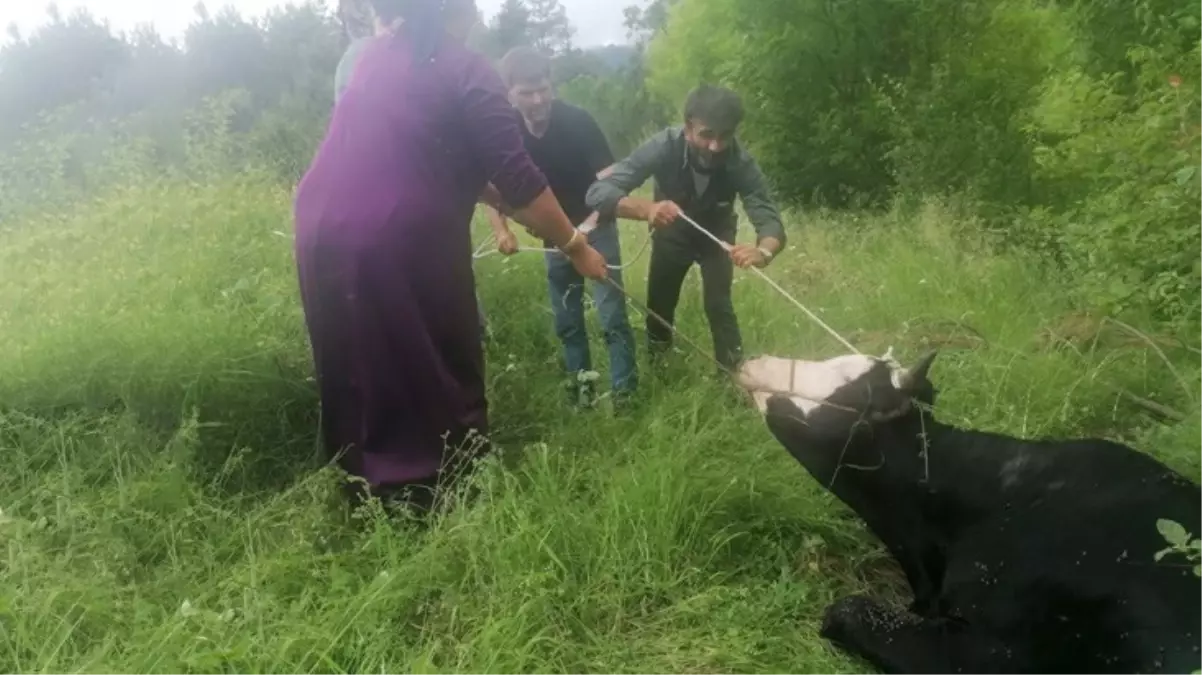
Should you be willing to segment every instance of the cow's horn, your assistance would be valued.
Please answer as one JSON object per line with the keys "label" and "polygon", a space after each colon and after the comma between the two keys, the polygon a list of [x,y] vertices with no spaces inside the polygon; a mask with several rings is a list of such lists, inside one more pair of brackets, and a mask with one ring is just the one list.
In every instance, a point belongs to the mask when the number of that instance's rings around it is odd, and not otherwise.
{"label": "cow's horn", "polygon": [[938,353],[938,350],[930,350],[923,355],[918,361],[915,366],[904,371],[899,379],[903,390],[912,388],[927,378],[929,370]]}

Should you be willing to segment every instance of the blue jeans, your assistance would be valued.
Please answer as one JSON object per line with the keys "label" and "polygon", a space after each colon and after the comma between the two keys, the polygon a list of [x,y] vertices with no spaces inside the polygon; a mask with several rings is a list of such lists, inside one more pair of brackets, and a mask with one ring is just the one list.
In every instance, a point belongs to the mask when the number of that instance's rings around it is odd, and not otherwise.
{"label": "blue jeans", "polygon": [[[592,368],[583,304],[584,281],[566,256],[557,251],[544,254],[547,271],[548,285],[556,332],[564,347],[564,365],[570,376]],[[613,393],[618,394],[630,394],[638,386],[633,332],[628,319],[624,294],[605,282],[592,282],[593,296],[603,328],[603,333],[608,349]],[[600,225],[588,235],[589,243],[613,266],[621,265],[621,250],[616,222],[610,221]],[[610,268],[608,277],[624,288],[621,270]]]}

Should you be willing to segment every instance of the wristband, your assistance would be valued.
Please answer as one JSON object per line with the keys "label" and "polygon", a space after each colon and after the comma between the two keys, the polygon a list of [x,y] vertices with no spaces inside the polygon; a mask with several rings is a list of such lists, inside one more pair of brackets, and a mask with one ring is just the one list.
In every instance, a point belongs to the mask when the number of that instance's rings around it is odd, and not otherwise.
{"label": "wristband", "polygon": [[573,228],[573,233],[569,240],[563,245],[558,248],[565,253],[569,253],[570,249],[572,248],[580,234],[579,229]]}

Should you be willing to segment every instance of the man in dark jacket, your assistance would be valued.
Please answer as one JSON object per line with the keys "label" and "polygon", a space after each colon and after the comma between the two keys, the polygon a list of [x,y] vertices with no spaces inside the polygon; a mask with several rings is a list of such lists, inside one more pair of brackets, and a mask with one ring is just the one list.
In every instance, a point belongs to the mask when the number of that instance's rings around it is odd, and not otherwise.
{"label": "man in dark jacket", "polygon": [[[592,183],[614,163],[608,141],[593,116],[587,110],[555,98],[549,58],[528,47],[517,47],[506,54],[497,66],[522,129],[524,147],[545,177],[566,214],[610,264],[609,279],[622,286],[621,254],[619,234],[614,217],[602,218],[585,205],[585,195]],[[548,287],[555,330],[562,343],[564,367],[572,378],[573,401],[586,406],[593,405],[594,386],[578,379],[592,367],[583,300],[585,281],[566,257],[557,252],[545,254]],[[629,404],[637,386],[637,370],[634,337],[627,315],[624,295],[610,284],[593,283],[593,295],[608,350],[613,401],[618,410]],[[488,207],[489,218],[501,252],[508,254],[518,251],[517,241],[501,213]]]}
{"label": "man in dark jacket", "polygon": [[[717,360],[727,369],[736,369],[742,360],[742,341],[731,297],[734,265],[764,267],[785,246],[786,238],[779,213],[756,161],[738,143],[735,136],[744,114],[740,98],[732,90],[704,84],[690,93],[685,104],[683,126],[670,127],[658,133],[613,167],[609,175],[593,183],[586,196],[587,206],[604,216],[646,220],[654,229],[647,292],[647,308],[672,324],[683,281],[693,263],[701,268],[704,304]],[[662,352],[671,342],[671,330],[650,315],[645,321],[650,353]],[[734,209],[734,197],[739,196],[758,237],[756,244],[736,244],[737,216]],[[654,201],[628,196],[650,177],[654,177]],[[728,251],[680,217],[681,212],[732,247]]]}

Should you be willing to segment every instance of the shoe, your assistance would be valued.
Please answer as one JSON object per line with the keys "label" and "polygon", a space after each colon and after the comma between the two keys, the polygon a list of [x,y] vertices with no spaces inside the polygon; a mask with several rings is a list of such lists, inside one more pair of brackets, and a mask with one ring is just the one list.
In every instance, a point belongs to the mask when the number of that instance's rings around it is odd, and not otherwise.
{"label": "shoe", "polygon": [[636,393],[631,391],[620,391],[611,393],[611,398],[612,412],[615,417],[623,417],[628,416],[636,410],[637,406]]}
{"label": "shoe", "polygon": [[583,381],[579,378],[571,378],[564,384],[567,391],[568,404],[572,408],[578,410],[585,410],[594,408],[597,402],[597,398],[593,382],[589,381]]}

